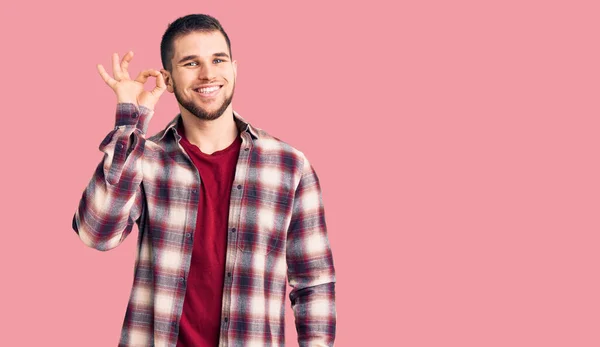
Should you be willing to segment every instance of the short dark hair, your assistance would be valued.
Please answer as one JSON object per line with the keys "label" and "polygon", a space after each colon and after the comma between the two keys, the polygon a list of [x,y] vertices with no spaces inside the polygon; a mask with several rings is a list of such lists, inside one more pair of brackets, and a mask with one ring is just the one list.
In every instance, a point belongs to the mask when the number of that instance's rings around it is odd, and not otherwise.
{"label": "short dark hair", "polygon": [[177,18],[174,22],[170,23],[162,38],[160,47],[161,51],[161,59],[164,70],[171,71],[172,68],[171,63],[174,53],[174,47],[173,46],[175,39],[187,34],[195,32],[207,32],[218,31],[222,33],[225,38],[229,51],[230,58],[232,59],[231,46],[229,38],[218,20],[210,15],[202,14],[192,14]]}

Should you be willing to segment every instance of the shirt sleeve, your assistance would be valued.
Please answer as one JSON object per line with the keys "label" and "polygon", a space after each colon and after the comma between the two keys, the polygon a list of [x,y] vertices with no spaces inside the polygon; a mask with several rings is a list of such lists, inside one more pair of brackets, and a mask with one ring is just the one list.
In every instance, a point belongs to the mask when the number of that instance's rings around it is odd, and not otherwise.
{"label": "shirt sleeve", "polygon": [[289,296],[294,314],[298,340],[300,347],[333,346],[336,332],[335,283],[335,273],[331,248],[328,238],[321,189],[317,175],[311,164],[304,158],[303,172],[295,193],[292,210],[292,215],[287,237],[286,252],[288,271],[288,280],[292,289]]}
{"label": "shirt sleeve", "polygon": [[118,103],[116,113],[115,128],[107,134],[98,148],[104,155],[82,195],[79,204],[72,221],[72,228],[78,235],[85,245],[101,251],[105,251],[115,248],[128,236],[132,229],[134,223],[139,223],[145,206],[141,183],[143,179],[142,163],[145,145],[145,133],[153,113],[151,109],[129,103]]}

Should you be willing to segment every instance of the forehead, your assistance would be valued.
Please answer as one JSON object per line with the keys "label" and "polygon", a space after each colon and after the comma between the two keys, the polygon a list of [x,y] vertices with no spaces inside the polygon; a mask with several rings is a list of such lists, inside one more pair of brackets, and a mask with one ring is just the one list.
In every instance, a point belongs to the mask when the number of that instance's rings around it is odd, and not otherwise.
{"label": "forehead", "polygon": [[175,39],[173,44],[174,52],[173,58],[176,62],[178,58],[190,55],[210,56],[215,53],[222,52],[228,53],[229,51],[224,35],[218,31],[212,31],[210,32],[193,32],[179,37]]}

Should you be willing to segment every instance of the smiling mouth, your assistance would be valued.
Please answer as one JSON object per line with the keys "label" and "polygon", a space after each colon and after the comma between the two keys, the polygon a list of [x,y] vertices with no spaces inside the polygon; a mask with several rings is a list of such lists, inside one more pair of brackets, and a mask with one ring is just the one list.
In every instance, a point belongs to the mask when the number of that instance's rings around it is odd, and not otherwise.
{"label": "smiling mouth", "polygon": [[221,85],[216,85],[218,86],[203,87],[194,89],[195,92],[204,97],[211,97],[217,95],[222,87]]}

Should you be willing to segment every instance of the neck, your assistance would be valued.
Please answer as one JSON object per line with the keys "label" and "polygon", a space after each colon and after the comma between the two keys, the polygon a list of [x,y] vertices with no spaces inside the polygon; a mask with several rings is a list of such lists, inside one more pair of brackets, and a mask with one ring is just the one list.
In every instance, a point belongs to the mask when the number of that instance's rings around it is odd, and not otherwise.
{"label": "neck", "polygon": [[231,145],[238,135],[238,130],[233,117],[233,113],[231,104],[219,118],[212,120],[206,120],[200,119],[183,109],[181,111],[185,136],[189,142],[197,146],[203,153],[208,154],[224,149]]}

